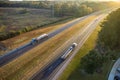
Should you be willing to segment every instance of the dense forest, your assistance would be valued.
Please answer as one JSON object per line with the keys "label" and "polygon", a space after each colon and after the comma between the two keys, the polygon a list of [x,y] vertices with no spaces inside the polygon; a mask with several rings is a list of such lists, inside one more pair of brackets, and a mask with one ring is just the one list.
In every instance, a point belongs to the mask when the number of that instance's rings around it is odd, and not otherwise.
{"label": "dense forest", "polygon": [[114,2],[98,2],[100,3],[96,2],[86,2],[82,3],[78,1],[74,2],[64,2],[58,3],[56,2],[54,6],[55,8],[55,16],[64,16],[68,15],[78,17],[86,15],[91,13],[97,11],[105,9],[112,7],[116,7],[120,5],[119,4]]}
{"label": "dense forest", "polygon": [[[57,1],[53,2],[54,1],[49,2],[51,1],[36,1],[26,2],[28,1],[20,2],[15,2],[11,1],[13,2],[7,1],[1,1],[0,3],[0,7],[7,7],[11,8],[9,7],[16,8],[24,8],[22,9],[21,9],[20,13],[17,13],[18,16],[18,14],[21,15],[27,14],[30,12],[25,8],[31,8],[44,9],[51,10],[51,14],[49,14],[53,16],[51,17],[57,17],[55,18],[62,17],[60,18],[64,17],[68,17],[68,18],[75,17],[80,17],[91,13],[97,11],[113,7],[118,7],[116,6],[120,5],[114,2],[98,2],[100,3],[94,2],[82,2],[82,3],[79,1],[60,1],[62,2]],[[20,30],[9,32],[9,31],[6,33],[3,32],[3,34],[1,31],[0,36],[0,41],[16,36],[29,31],[42,27],[44,27],[46,25],[52,24],[63,20],[68,19],[66,18],[64,19],[63,19],[49,23],[47,23],[40,25],[32,27],[30,27],[28,26]],[[3,25],[2,23],[1,25]],[[1,18],[2,20],[2,17]]]}
{"label": "dense forest", "polygon": [[99,35],[99,40],[101,41],[99,41],[101,45],[105,46],[107,49],[114,50],[119,50],[120,48],[120,8],[116,11],[114,11],[108,16],[107,17],[101,25],[102,29]]}
{"label": "dense forest", "polygon": [[84,57],[82,59],[80,64],[82,64],[82,66],[81,67],[88,73],[92,74],[98,70],[96,69],[102,69],[102,66],[103,64],[108,62],[109,61],[118,59],[120,56],[120,31],[119,32],[120,28],[120,8],[118,9],[115,11],[114,11],[107,16],[105,20],[101,23],[102,30],[99,33],[97,44],[97,45],[94,50],[92,50]]}

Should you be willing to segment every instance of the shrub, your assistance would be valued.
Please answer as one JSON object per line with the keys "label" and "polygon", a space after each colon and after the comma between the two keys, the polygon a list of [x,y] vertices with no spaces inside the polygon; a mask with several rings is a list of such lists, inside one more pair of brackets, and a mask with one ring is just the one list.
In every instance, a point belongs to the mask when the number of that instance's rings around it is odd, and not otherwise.
{"label": "shrub", "polygon": [[100,54],[94,50],[91,50],[88,54],[81,59],[81,63],[79,64],[81,64],[81,68],[85,70],[85,72],[90,73],[88,74],[92,74],[99,68],[101,68],[104,61],[104,59],[101,54]]}

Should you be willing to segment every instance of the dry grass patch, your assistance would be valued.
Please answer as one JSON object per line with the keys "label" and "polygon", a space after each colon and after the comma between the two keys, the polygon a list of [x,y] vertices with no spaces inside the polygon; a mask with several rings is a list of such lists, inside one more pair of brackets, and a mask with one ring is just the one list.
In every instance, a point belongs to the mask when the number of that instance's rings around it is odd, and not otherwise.
{"label": "dry grass patch", "polygon": [[53,52],[66,41],[76,33],[84,26],[88,23],[95,18],[96,18],[96,16],[92,16],[85,20],[80,23],[77,24],[61,33],[50,39],[44,43],[34,48],[27,52],[23,55],[6,65],[0,68],[0,78],[3,79],[1,78],[9,80],[12,79],[17,80],[21,80],[21,79],[25,80],[29,79],[30,75],[31,76],[43,66],[47,63],[57,55],[59,54],[59,53],[52,55]]}

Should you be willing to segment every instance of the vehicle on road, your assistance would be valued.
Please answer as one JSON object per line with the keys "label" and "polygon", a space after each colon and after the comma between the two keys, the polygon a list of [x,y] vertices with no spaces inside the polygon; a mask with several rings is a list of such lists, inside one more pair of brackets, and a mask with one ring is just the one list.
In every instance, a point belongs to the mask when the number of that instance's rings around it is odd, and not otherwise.
{"label": "vehicle on road", "polygon": [[39,36],[40,37],[34,38],[32,39],[31,42],[34,46],[35,43],[38,43],[42,40],[48,37],[48,34],[43,34]]}
{"label": "vehicle on road", "polygon": [[69,55],[74,49],[77,45],[77,43],[73,43],[68,49],[61,57],[61,59],[66,59]]}
{"label": "vehicle on road", "polygon": [[74,49],[77,45],[77,43],[73,43],[66,51],[65,53],[56,60],[45,69],[43,74],[44,74],[42,78],[45,78],[49,76],[55,69],[56,68],[65,60]]}
{"label": "vehicle on road", "polygon": [[116,76],[115,75],[114,80],[120,80],[120,76]]}

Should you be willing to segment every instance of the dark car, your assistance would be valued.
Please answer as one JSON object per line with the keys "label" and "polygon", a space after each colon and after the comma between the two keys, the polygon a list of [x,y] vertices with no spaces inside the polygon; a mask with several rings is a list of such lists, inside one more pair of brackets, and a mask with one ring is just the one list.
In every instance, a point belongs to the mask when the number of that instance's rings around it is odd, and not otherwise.
{"label": "dark car", "polygon": [[115,80],[120,80],[120,77],[119,76],[115,76],[114,79]]}

